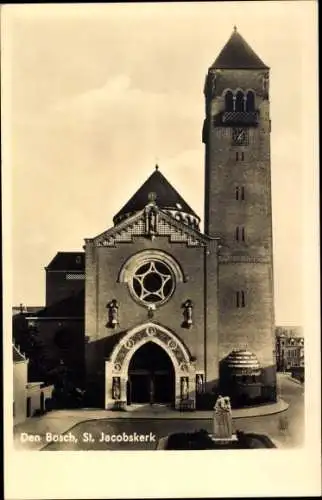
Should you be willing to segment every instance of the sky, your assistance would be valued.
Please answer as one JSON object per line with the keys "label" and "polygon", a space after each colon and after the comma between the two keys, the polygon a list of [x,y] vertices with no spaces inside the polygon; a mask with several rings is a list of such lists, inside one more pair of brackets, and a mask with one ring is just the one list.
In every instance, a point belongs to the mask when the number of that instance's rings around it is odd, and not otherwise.
{"label": "sky", "polygon": [[203,84],[208,69],[232,33],[234,25],[270,69],[271,135],[275,310],[276,324],[302,325],[302,291],[303,259],[300,233],[303,216],[303,186],[306,166],[303,124],[304,99],[312,90],[312,83],[305,75],[310,39],[315,33],[310,22],[310,2],[221,2],[170,4],[25,5],[8,8],[2,21],[5,83],[2,90],[7,104],[5,119],[10,161],[4,166],[10,170],[12,209],[12,230],[13,304],[43,305],[45,298],[45,267],[58,251],[81,251],[85,238],[93,237],[112,225],[112,218],[159,164],[160,170],[195,211],[203,218],[204,183],[204,146],[201,139],[204,110]]}

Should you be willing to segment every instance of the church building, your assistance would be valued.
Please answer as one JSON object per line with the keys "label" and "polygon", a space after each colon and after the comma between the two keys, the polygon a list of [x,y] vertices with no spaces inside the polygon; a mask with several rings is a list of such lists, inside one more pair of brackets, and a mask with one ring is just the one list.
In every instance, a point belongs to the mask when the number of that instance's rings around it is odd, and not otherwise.
{"label": "church building", "polygon": [[85,239],[84,252],[59,252],[46,268],[46,307],[31,318],[53,349],[59,350],[59,342],[69,342],[69,358],[83,384],[96,393],[105,409],[126,408],[135,404],[168,404],[177,409],[195,409],[201,395],[221,391],[243,401],[274,401],[276,397],[272,231],[270,141],[269,69],[234,27],[233,33],[213,64],[209,67],[204,86],[205,116],[202,132],[205,154],[204,231],[200,226],[200,218],[167,180],[158,165],[132,197],[113,218],[114,225],[95,237]]}

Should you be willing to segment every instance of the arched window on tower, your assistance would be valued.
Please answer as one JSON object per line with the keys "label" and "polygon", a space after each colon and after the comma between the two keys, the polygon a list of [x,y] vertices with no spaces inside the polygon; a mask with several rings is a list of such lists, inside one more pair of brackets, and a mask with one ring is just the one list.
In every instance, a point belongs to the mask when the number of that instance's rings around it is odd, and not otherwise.
{"label": "arched window on tower", "polygon": [[235,103],[235,111],[239,112],[245,110],[244,94],[242,91],[238,91],[236,94]]}
{"label": "arched window on tower", "polygon": [[227,91],[225,94],[225,111],[233,111],[233,93],[231,91]]}
{"label": "arched window on tower", "polygon": [[246,111],[251,112],[255,111],[255,95],[253,91],[249,91],[247,92],[246,103]]}

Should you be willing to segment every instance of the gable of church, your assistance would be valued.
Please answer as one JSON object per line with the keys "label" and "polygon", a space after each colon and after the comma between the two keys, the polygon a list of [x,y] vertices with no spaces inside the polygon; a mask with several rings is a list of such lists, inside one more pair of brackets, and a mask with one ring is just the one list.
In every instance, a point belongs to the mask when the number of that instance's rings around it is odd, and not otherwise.
{"label": "gable of church", "polygon": [[153,207],[157,220],[155,227],[153,231],[149,228],[149,224],[147,219],[148,213],[146,209],[143,210],[114,227],[97,236],[91,240],[85,240],[93,242],[94,246],[100,247],[102,246],[109,247],[113,247],[118,244],[123,243],[131,243],[137,237],[148,237],[153,238],[159,236],[168,237],[171,243],[186,243],[188,247],[205,246],[209,239],[197,231],[178,221],[169,215],[163,212],[156,207]]}

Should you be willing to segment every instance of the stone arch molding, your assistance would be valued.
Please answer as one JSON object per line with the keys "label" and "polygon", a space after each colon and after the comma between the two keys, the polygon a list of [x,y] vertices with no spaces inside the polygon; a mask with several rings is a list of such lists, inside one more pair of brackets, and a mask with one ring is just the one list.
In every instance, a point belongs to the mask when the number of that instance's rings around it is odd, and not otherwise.
{"label": "stone arch molding", "polygon": [[139,348],[148,342],[153,342],[157,344],[165,350],[169,356],[173,364],[176,375],[188,375],[193,369],[191,362],[191,357],[187,348],[177,336],[163,326],[150,322],[134,328],[129,331],[114,348],[110,357],[112,376],[127,377],[129,364],[132,357]]}

